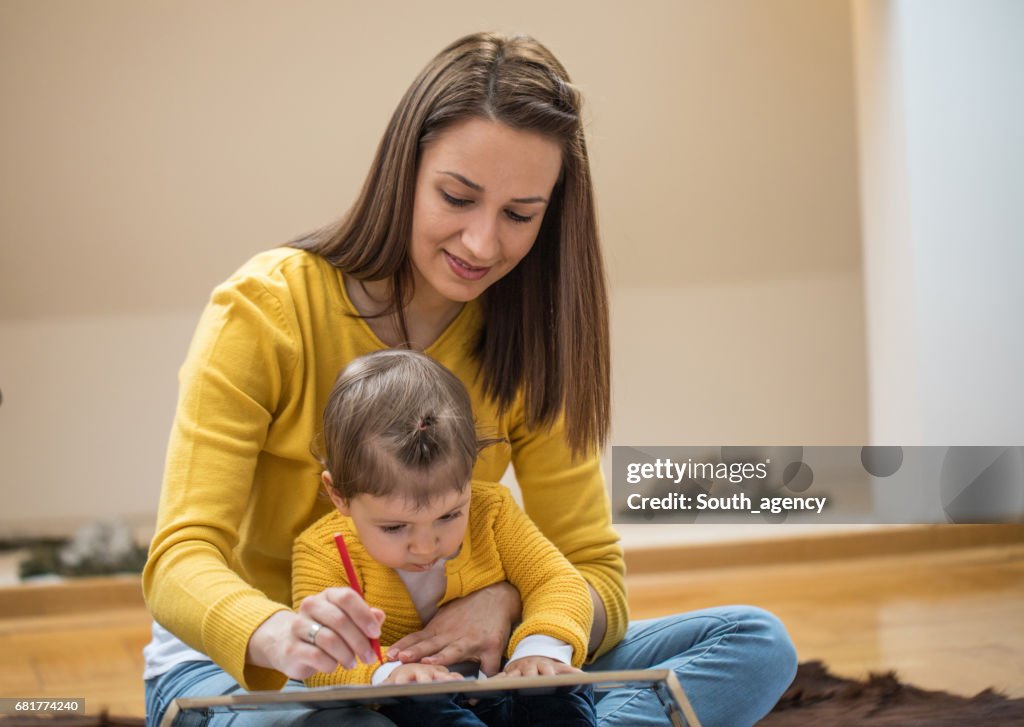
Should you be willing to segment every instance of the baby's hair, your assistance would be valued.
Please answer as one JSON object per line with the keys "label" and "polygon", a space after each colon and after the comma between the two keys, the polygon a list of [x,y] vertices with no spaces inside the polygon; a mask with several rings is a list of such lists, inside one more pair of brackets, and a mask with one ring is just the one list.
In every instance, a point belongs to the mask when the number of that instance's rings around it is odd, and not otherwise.
{"label": "baby's hair", "polygon": [[323,465],[330,474],[333,488],[346,501],[361,493],[378,496],[401,495],[418,507],[423,507],[435,497],[450,490],[463,491],[469,481],[479,450],[500,440],[480,440],[477,435],[469,395],[459,378],[425,354],[405,349],[388,349],[366,355],[352,361],[338,376],[325,408],[323,427]]}

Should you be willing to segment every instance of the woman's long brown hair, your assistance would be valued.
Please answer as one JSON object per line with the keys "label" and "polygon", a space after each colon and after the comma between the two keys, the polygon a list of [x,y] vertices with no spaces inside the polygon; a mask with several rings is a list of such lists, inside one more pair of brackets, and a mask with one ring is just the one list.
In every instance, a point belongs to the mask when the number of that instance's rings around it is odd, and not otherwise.
{"label": "woman's long brown hair", "polygon": [[358,199],[343,220],[289,244],[319,254],[354,279],[368,281],[390,280],[392,299],[387,313],[397,315],[400,330],[406,334],[403,309],[412,298],[414,285],[409,253],[418,159],[423,148],[453,123],[472,118],[492,119],[515,129],[537,132],[557,140],[562,146],[562,170],[533,248],[520,263],[481,296],[485,322],[474,351],[481,365],[484,391],[504,412],[522,392],[528,425],[533,428],[550,426],[563,414],[569,447],[578,455],[597,450],[608,438],[610,414],[610,374],[607,294],[600,251],[589,163],[581,118],[581,98],[561,64],[543,45],[528,37],[481,33],[464,37],[447,47],[424,68],[399,103],[384,134]]}

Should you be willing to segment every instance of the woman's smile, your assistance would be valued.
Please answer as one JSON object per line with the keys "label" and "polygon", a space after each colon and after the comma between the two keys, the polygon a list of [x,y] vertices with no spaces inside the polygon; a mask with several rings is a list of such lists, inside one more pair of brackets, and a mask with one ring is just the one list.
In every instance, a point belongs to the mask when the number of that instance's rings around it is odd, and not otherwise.
{"label": "woman's smile", "polygon": [[485,267],[479,267],[473,266],[462,259],[450,253],[446,250],[442,250],[446,260],[450,268],[455,275],[463,279],[473,281],[481,279],[491,270],[491,266]]}

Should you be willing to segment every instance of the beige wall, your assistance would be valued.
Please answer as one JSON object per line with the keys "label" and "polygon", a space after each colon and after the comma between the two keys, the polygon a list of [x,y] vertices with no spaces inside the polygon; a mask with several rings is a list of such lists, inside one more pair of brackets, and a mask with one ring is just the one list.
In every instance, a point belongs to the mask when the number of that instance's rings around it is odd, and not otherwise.
{"label": "beige wall", "polygon": [[846,2],[650,2],[637,4],[584,2],[450,3],[0,2],[0,157],[0,457],[0,531],[43,520],[118,514],[152,516],[175,395],[175,373],[208,290],[250,255],[340,215],[351,200],[392,107],[420,67],[447,42],[477,28],[530,32],[558,53],[588,98],[588,130],[614,306],[614,444],[863,443],[867,438],[867,393],[850,12]]}

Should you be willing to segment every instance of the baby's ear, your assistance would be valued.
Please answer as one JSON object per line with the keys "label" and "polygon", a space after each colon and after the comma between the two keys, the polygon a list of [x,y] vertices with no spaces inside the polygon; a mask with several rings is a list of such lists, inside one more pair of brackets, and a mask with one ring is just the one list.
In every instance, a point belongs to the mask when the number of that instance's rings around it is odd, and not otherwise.
{"label": "baby's ear", "polygon": [[321,480],[326,493],[338,511],[345,516],[349,516],[349,511],[348,504],[338,491],[333,486],[333,481],[329,471],[324,470],[321,475]]}

